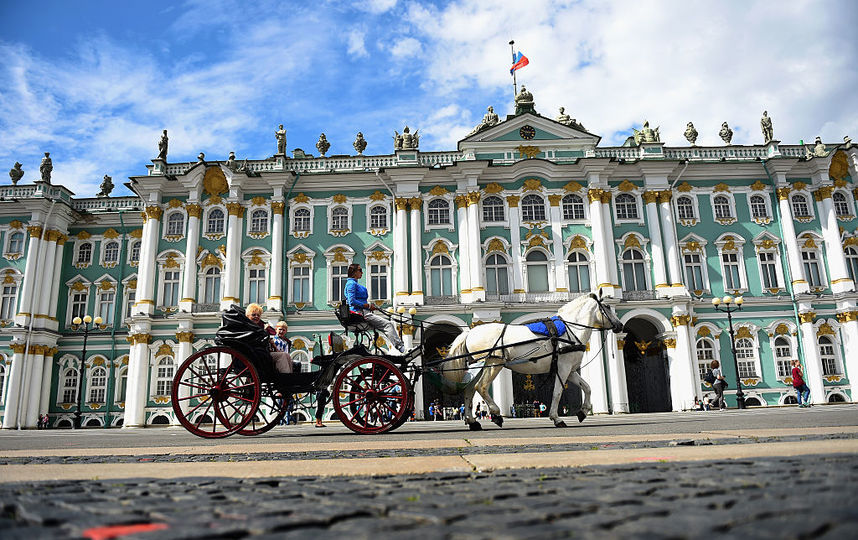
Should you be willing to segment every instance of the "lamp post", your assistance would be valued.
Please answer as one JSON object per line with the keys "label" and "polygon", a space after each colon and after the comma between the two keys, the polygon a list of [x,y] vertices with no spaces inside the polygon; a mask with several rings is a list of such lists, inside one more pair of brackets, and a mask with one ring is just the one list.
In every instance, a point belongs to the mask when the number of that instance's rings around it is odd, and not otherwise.
{"label": "lamp post", "polygon": [[741,310],[744,302],[743,297],[739,296],[734,298],[728,294],[722,298],[716,297],[712,299],[712,305],[716,310],[727,314],[730,338],[730,343],[734,366],[736,372],[737,378],[736,382],[737,388],[736,396],[738,409],[745,409],[745,401],[739,374],[738,364],[736,355],[734,331],[732,319],[732,313]]}
{"label": "lamp post", "polygon": [[81,428],[81,422],[83,395],[83,382],[85,371],[86,350],[88,335],[92,328],[90,323],[94,323],[97,327],[102,324],[102,318],[99,316],[94,319],[89,315],[85,315],[82,319],[76,316],[73,320],[73,327],[76,331],[82,326],[84,333],[84,338],[82,350],[82,356],[78,381],[78,385],[77,400],[75,416],[75,429]]}

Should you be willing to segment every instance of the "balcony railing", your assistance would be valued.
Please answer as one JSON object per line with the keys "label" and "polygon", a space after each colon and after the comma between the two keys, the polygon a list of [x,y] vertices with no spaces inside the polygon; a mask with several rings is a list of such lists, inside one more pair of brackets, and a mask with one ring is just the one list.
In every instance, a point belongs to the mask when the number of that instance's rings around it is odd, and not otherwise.
{"label": "balcony railing", "polygon": [[444,305],[455,304],[459,303],[459,295],[443,295],[441,296],[428,296],[424,297],[424,303],[427,305]]}
{"label": "balcony railing", "polygon": [[195,303],[192,307],[192,313],[216,313],[220,311],[220,303]]}
{"label": "balcony railing", "polygon": [[652,300],[656,299],[656,292],[653,290],[644,290],[640,291],[623,291],[623,301],[639,301]]}

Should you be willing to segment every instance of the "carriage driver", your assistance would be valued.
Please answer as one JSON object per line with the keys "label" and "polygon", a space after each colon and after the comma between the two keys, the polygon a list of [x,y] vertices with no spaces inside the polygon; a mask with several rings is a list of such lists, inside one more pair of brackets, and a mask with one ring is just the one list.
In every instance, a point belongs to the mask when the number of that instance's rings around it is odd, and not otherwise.
{"label": "carriage driver", "polygon": [[404,352],[404,344],[394,327],[393,322],[371,312],[377,309],[375,305],[368,303],[368,293],[367,288],[359,284],[357,280],[362,277],[363,271],[360,265],[355,263],[349,266],[347,272],[347,281],[344,290],[344,296],[351,312],[362,315],[368,324],[377,330],[383,332],[388,342],[392,344],[400,353]]}

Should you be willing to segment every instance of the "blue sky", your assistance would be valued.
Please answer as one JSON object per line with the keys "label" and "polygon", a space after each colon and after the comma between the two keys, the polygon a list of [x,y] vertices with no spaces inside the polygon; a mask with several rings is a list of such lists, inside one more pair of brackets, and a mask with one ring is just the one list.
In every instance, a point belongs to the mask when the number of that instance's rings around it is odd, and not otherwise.
{"label": "blue sky", "polygon": [[509,39],[531,60],[518,74],[535,98],[538,113],[554,118],[560,105],[602,139],[602,145],[620,144],[631,129],[648,119],[668,144],[687,144],[681,134],[690,120],[701,134],[697,144],[721,144],[717,134],[722,121],[730,123],[736,144],[760,143],[759,117],[764,109],[773,117],[775,137],[791,144],[820,135],[828,142],[840,142],[845,134],[858,138],[858,106],[854,97],[858,82],[858,1],[716,2],[491,1],[420,2],[404,0],[243,2],[220,0],[89,2],[1,2],[0,19],[6,21],[0,42],[0,165],[5,173],[16,160],[24,164],[24,183],[35,181],[42,152],[51,151],[55,180],[81,196],[94,196],[105,173],[119,186],[113,195],[129,194],[122,185],[130,175],[145,174],[145,167],[156,154],[160,130],[170,132],[170,161],[192,161],[201,150],[210,159],[226,159],[229,151],[254,160],[272,155],[277,147],[273,132],[281,122],[288,130],[288,150],[299,147],[316,155],[315,142],[323,131],[332,145],[329,154],[353,154],[352,141],[359,130],[369,142],[366,154],[391,154],[393,132],[407,124],[421,133],[421,151],[453,150],[492,104],[502,117],[512,110]]}

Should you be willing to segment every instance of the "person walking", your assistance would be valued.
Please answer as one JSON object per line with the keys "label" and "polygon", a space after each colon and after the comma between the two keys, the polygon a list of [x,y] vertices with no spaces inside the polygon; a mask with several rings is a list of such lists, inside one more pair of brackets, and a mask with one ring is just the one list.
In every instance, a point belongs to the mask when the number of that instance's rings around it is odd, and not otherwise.
{"label": "person walking", "polygon": [[718,360],[713,360],[710,364],[710,368],[712,371],[716,381],[712,385],[716,395],[714,403],[721,411],[726,410],[726,403],[724,399],[724,390],[727,386],[727,383],[720,368],[720,364]]}
{"label": "person walking", "polygon": [[373,313],[378,307],[368,302],[368,290],[357,282],[363,276],[363,270],[359,264],[350,264],[347,270],[347,280],[344,289],[344,296],[351,312],[362,315],[368,324],[377,330],[383,332],[388,342],[394,346],[400,353],[404,353],[404,343],[390,320]]}
{"label": "person walking", "polygon": [[792,379],[792,383],[796,393],[799,407],[803,408],[807,408],[811,406],[809,399],[810,391],[803,378],[803,372],[800,361],[797,358],[791,361],[793,366],[791,371]]}

